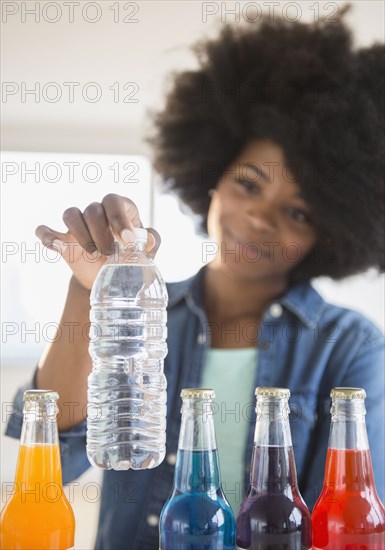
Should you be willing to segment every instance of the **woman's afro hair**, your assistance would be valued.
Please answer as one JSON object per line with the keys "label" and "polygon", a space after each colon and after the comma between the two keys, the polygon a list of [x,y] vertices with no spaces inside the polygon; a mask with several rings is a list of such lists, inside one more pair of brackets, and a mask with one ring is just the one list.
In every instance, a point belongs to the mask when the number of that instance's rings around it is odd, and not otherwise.
{"label": "woman's afro hair", "polygon": [[176,194],[199,221],[199,232],[206,233],[210,189],[215,187],[221,175],[251,139],[269,139],[282,147],[288,164],[312,213],[312,221],[319,237],[316,246],[291,273],[292,282],[304,281],[323,274],[337,280],[373,267],[384,272],[384,50],[383,44],[357,49],[353,48],[351,34],[342,17],[350,6],[344,6],[337,21],[309,24],[264,18],[257,24],[225,25],[217,38],[200,41],[193,48],[199,63],[199,68],[174,74],[164,110],[154,115],[154,131],[149,139],[154,151],[154,167],[162,177],[163,185]]}

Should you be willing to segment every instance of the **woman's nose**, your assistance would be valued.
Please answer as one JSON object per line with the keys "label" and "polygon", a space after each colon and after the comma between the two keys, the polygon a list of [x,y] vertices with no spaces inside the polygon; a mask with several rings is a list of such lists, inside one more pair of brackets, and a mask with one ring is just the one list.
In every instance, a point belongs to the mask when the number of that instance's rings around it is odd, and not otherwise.
{"label": "woman's nose", "polygon": [[274,233],[277,227],[276,217],[273,206],[269,203],[265,201],[259,200],[258,204],[254,201],[249,204],[246,210],[246,216],[248,221],[252,226],[254,230],[262,231],[265,233]]}

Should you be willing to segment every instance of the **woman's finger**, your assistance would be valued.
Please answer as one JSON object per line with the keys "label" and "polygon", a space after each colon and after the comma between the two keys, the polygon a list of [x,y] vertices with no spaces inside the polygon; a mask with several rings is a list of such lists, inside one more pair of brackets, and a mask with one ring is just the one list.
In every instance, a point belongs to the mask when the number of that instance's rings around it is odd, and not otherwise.
{"label": "woman's finger", "polygon": [[114,252],[114,237],[111,231],[104,207],[101,203],[93,202],[84,210],[83,217],[92,239],[100,253],[107,256]]}
{"label": "woman's finger", "polygon": [[71,233],[75,238],[82,248],[91,253],[96,251],[97,247],[91,235],[82,213],[79,208],[75,207],[70,207],[64,211],[63,216],[63,221]]}
{"label": "woman's finger", "polygon": [[64,247],[68,242],[68,234],[64,234],[60,232],[53,230],[47,226],[43,225],[39,225],[35,230],[35,234],[40,240],[45,247],[52,249],[56,249],[56,247],[52,245],[55,241],[62,244]]}
{"label": "woman's finger", "polygon": [[124,244],[135,241],[134,230],[135,227],[142,227],[142,225],[137,207],[134,202],[127,198],[114,194],[108,194],[103,198],[102,203],[110,226],[115,236]]}

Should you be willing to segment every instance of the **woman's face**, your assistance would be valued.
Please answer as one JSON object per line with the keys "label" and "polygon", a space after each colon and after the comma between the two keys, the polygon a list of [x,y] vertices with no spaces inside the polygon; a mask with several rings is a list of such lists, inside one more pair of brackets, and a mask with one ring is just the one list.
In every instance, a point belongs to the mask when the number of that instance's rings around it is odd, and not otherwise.
{"label": "woman's face", "polygon": [[316,234],[311,222],[311,211],[300,195],[300,191],[294,180],[294,174],[286,164],[283,152],[279,146],[268,140],[255,140],[248,143],[241,153],[227,169],[218,183],[212,198],[208,215],[208,233],[217,245],[214,262],[216,266],[248,279],[263,276],[285,276],[301,261],[313,247],[316,241]]}

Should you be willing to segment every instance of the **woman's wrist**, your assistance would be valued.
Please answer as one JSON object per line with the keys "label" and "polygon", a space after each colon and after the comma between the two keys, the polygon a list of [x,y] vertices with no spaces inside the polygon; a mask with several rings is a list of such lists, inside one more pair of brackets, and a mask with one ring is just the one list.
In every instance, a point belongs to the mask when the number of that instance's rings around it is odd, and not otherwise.
{"label": "woman's wrist", "polygon": [[83,295],[89,299],[91,291],[82,285],[75,276],[76,275],[72,275],[69,285],[69,289],[79,294]]}

